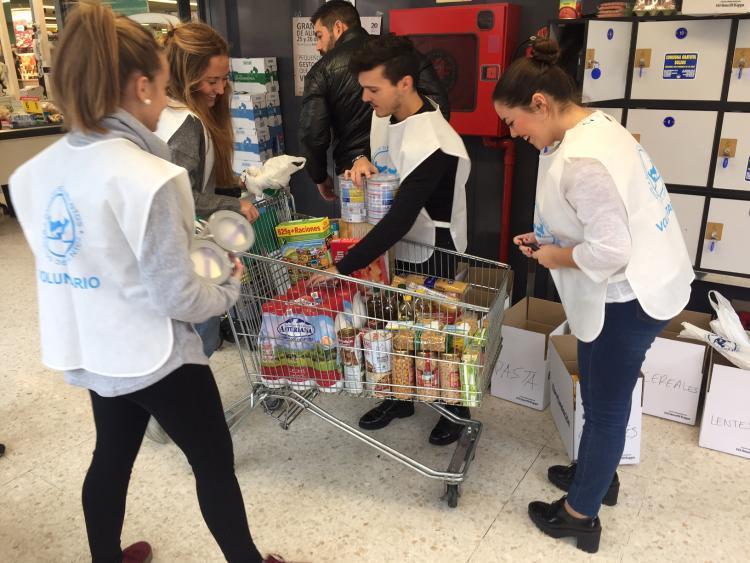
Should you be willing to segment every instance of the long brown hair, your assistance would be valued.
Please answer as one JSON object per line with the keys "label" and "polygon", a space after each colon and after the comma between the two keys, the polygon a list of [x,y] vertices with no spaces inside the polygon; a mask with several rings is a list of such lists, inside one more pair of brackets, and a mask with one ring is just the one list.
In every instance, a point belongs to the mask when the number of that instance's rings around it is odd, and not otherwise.
{"label": "long brown hair", "polygon": [[[229,49],[225,40],[212,28],[206,24],[197,22],[190,22],[178,26],[169,32],[165,43],[170,72],[168,91],[170,97],[184,104],[199,117],[207,131],[213,144],[215,156],[214,168],[217,186],[229,186],[237,183],[232,169],[233,147],[233,133],[230,108],[231,89],[228,83],[223,95],[217,96],[214,107],[209,107],[199,92],[201,80],[213,56],[229,56]],[[209,175],[212,171],[206,170],[204,174]]]}
{"label": "long brown hair", "polygon": [[56,101],[59,105],[69,128],[89,132],[103,132],[104,128],[100,124],[101,119],[121,106],[122,92],[133,73],[140,73],[152,80],[161,67],[160,53],[161,49],[152,34],[133,20],[115,15],[110,8],[90,1],[83,1],[66,18],[65,28],[55,54],[52,82]]}

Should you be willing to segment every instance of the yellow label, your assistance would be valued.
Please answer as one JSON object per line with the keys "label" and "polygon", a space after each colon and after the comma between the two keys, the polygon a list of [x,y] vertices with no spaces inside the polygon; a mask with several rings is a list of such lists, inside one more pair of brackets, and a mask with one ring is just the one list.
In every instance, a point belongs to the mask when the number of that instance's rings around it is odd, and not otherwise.
{"label": "yellow label", "polygon": [[39,114],[43,113],[43,112],[38,99],[25,99],[21,99],[25,111],[30,114]]}

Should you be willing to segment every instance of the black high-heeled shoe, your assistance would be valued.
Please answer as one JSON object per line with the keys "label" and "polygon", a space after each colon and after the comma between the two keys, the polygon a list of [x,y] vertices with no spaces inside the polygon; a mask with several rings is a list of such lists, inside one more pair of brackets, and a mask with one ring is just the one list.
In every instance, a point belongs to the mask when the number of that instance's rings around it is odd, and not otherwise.
{"label": "black high-heeled shoe", "polygon": [[[548,477],[549,481],[563,491],[568,492],[575,478],[577,463],[574,462],[567,466],[557,465],[548,468]],[[620,483],[619,478],[616,472],[607,492],[602,500],[602,504],[609,506],[613,506],[617,504],[619,493]]]}
{"label": "black high-heeled shoe", "polygon": [[554,538],[575,537],[577,548],[589,553],[597,553],[599,546],[602,528],[598,517],[579,519],[569,514],[564,506],[566,495],[552,503],[537,501],[531,502],[528,507],[529,516],[536,526],[545,534]]}

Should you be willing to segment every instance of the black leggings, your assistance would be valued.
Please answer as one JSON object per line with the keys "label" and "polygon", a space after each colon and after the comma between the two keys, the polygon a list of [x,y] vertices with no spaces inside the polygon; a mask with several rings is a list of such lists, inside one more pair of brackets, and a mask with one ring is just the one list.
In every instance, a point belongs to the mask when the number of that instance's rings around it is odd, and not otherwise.
{"label": "black leggings", "polygon": [[251,538],[241,492],[234,471],[234,458],[232,440],[224,417],[220,396],[210,367],[201,365],[184,365],[157,383],[140,391],[114,398],[102,397],[94,392],[90,392],[97,434],[94,455],[83,485],[83,506],[89,543],[93,563],[120,563],[122,559],[120,540],[125,511],[127,491],[132,468],[143,438],[151,414],[185,454],[193,470],[201,513],[228,562],[262,562],[262,558]]}

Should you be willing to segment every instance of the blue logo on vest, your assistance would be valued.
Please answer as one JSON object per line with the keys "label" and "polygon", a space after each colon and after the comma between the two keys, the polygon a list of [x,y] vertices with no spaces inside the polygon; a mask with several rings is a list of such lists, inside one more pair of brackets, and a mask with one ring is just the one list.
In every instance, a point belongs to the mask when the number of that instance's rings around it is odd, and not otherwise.
{"label": "blue logo on vest", "polygon": [[378,148],[375,152],[373,156],[372,163],[377,169],[379,173],[397,174],[397,168],[388,166],[389,158],[389,151],[387,146],[383,146]]}
{"label": "blue logo on vest", "polygon": [[646,152],[639,145],[638,152],[649,186],[651,192],[656,199],[661,200],[664,196],[666,192],[666,186],[658,170],[655,166]]}
{"label": "blue logo on vest", "polygon": [[79,252],[81,245],[81,237],[84,232],[80,214],[67,193],[63,188],[58,188],[53,194],[45,211],[43,237],[49,260],[59,265],[65,265]]}

